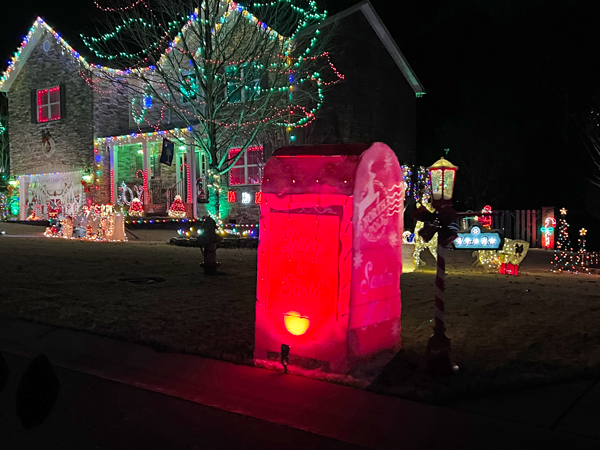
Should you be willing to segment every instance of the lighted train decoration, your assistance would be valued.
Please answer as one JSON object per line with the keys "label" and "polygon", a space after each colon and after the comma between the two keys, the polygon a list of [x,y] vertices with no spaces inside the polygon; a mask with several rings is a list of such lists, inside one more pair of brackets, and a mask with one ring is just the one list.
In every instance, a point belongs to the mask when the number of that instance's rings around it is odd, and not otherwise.
{"label": "lighted train decoration", "polygon": [[474,225],[467,231],[457,231],[457,237],[453,242],[454,248],[458,249],[481,250],[497,250],[502,248],[504,239],[500,230],[491,230],[483,229],[478,225]]}

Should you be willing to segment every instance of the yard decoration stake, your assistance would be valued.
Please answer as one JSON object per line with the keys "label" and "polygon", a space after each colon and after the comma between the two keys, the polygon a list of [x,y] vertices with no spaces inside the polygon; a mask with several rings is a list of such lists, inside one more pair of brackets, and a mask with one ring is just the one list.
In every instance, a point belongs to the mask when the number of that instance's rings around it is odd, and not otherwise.
{"label": "yard decoration stake", "polygon": [[402,272],[402,246],[404,187],[401,170],[396,155],[384,143],[282,147],[266,163],[263,179],[258,257],[255,341],[255,363],[267,366],[266,360],[281,361],[282,343],[290,348],[290,366],[318,368],[335,372],[344,372],[364,359],[384,349],[400,349],[400,276]]}

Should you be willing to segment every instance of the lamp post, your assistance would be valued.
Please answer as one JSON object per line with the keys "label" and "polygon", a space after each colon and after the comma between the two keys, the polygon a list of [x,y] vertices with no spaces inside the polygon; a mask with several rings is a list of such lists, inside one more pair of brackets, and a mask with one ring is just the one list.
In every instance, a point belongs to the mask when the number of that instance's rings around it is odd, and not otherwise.
{"label": "lamp post", "polygon": [[447,227],[456,214],[452,207],[452,199],[454,191],[455,176],[458,168],[443,157],[428,168],[428,172],[431,185],[432,204],[436,211],[436,223],[438,230],[437,267],[435,285],[435,309],[433,333],[428,342],[426,354],[426,371],[433,375],[451,375],[454,371],[455,366],[450,361],[450,340],[445,334],[444,316],[445,304],[444,294],[445,290],[445,248],[453,239]]}

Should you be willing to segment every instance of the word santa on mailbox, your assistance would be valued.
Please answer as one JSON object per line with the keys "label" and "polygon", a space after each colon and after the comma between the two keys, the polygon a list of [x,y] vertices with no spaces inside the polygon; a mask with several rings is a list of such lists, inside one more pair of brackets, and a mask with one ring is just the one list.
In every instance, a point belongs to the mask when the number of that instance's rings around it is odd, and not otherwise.
{"label": "word santa on mailbox", "polygon": [[290,345],[290,363],[297,366],[316,367],[335,372],[345,372],[360,361],[384,349],[399,348],[401,307],[400,292],[400,276],[402,272],[401,248],[403,225],[404,184],[396,154],[384,143],[360,144],[283,147],[277,150],[266,164],[263,178],[258,261],[255,346],[255,361],[260,365],[262,361],[279,358],[282,344]]}

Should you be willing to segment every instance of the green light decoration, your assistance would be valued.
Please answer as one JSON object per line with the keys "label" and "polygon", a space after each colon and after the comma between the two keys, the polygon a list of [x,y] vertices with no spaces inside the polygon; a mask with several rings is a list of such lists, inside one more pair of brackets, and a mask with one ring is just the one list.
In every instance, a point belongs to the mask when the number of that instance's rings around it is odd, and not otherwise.
{"label": "green light decoration", "polygon": [[199,89],[198,82],[194,73],[182,73],[181,76],[182,82],[181,86],[180,91],[183,97],[181,101],[188,102],[192,100],[196,100],[199,93]]}
{"label": "green light decoration", "polygon": [[[227,190],[220,186],[216,186],[213,184],[208,185],[209,197],[209,203],[206,204],[207,211],[212,218],[216,220],[218,225],[221,226],[222,224],[221,217],[228,217],[230,210],[230,204],[227,199]],[[219,196],[219,214],[217,214],[217,202],[215,201],[217,192]]]}
{"label": "green light decoration", "polygon": [[9,201],[9,205],[10,211],[13,216],[18,216],[19,212],[19,198],[16,196],[11,196],[10,200]]}
{"label": "green light decoration", "polygon": [[[95,44],[109,42],[110,40],[117,39],[126,31],[131,31],[136,25],[149,28],[155,27],[152,23],[147,22],[141,18],[130,18],[124,21],[121,25],[117,26],[113,32],[107,33],[99,38],[91,37],[87,37],[81,33],[80,36],[85,45],[98,57],[110,61],[120,58],[128,59],[132,60],[137,59],[147,54],[148,50],[153,51],[157,50],[165,41],[154,42],[146,49],[131,53],[122,51],[115,54],[110,54],[103,52],[96,47]],[[187,20],[187,16],[179,20],[170,22],[167,29],[166,36],[181,28]]]}
{"label": "green light decoration", "polygon": [[[137,96],[133,96],[131,100],[131,113],[134,120],[137,125],[141,124],[144,120],[145,115],[146,113],[146,109],[143,101],[139,102]],[[139,107],[139,113],[136,111]],[[142,105],[138,107],[138,103]]]}
{"label": "green light decoration", "polygon": [[[327,17],[327,12],[318,13],[316,1],[308,1],[306,7],[297,6],[290,0],[281,0],[264,3],[256,2],[246,7],[230,0],[219,4],[223,12],[216,24],[202,17],[197,11],[184,18],[180,17],[169,22],[161,34],[168,37],[174,29],[182,28],[172,41],[152,46],[140,52],[110,54],[99,50],[101,45],[118,38],[127,31],[136,32],[131,27],[140,27],[150,30],[156,29],[158,25],[139,17],[126,18],[114,30],[97,38],[81,36],[87,47],[98,56],[110,60],[120,57],[136,60],[139,66],[120,71],[104,67],[98,65],[94,67],[115,75],[132,74],[164,70],[173,49],[182,50],[177,46],[191,26],[209,25],[213,34],[217,35],[222,27],[227,24],[232,15],[239,14],[264,31],[270,39],[280,41],[282,45],[282,57],[280,61],[271,64],[270,72],[290,73],[290,68],[300,68],[305,61],[321,56],[329,59],[329,54],[310,56],[318,40],[319,30],[315,29],[313,38],[300,55],[294,58],[290,57],[290,49],[296,44],[295,40],[308,27],[317,25]],[[318,71],[311,71],[301,75],[293,83],[265,88],[261,87],[257,81],[247,86],[240,80],[230,80],[231,66],[228,61],[212,61],[201,57],[204,52],[202,47],[198,47],[189,63],[203,72],[203,66],[209,63],[228,65],[225,69],[228,86],[228,95],[233,99],[232,103],[241,102],[241,96],[254,100],[271,96],[276,93],[287,92],[293,88],[304,90],[317,90],[313,98],[315,104],[308,108],[301,105],[280,106],[263,120],[276,126],[295,127],[305,126],[314,120],[323,100],[323,89],[328,83],[324,82]],[[249,9],[255,9],[259,15],[263,10],[276,7],[283,3],[300,16],[289,37],[285,37],[258,19]],[[180,89],[185,99],[196,100],[197,85],[189,85],[183,80]],[[141,68],[138,63],[153,60],[157,50],[165,51],[156,64]],[[262,120],[231,124],[218,123],[222,126],[235,126],[239,127],[258,125]],[[249,60],[241,60],[234,63],[240,66],[257,64],[253,58]],[[142,123],[145,119],[136,113],[136,123]],[[344,78],[330,64],[339,80]],[[235,89],[236,84],[240,89]]]}

